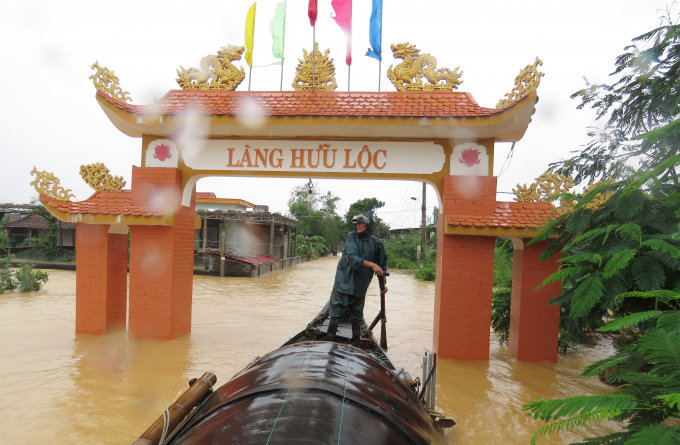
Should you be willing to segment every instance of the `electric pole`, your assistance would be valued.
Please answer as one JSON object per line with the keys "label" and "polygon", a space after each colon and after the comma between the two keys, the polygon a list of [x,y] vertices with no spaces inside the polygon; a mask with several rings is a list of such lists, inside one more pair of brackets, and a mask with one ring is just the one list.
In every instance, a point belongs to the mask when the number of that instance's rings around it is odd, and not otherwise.
{"label": "electric pole", "polygon": [[422,195],[422,210],[421,233],[421,246],[420,251],[421,255],[421,259],[424,260],[424,250],[426,239],[426,184],[427,183],[423,182]]}

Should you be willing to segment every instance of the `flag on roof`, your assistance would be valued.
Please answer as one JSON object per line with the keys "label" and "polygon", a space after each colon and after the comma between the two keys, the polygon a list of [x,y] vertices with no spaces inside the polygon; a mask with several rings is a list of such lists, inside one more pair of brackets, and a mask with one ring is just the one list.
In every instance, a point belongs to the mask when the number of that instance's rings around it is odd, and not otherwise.
{"label": "flag on roof", "polygon": [[245,59],[248,65],[251,67],[253,66],[252,57],[253,53],[255,17],[256,7],[256,3],[255,1],[248,11],[246,18],[245,33],[245,44],[246,48]]}
{"label": "flag on roof", "polygon": [[275,15],[270,24],[270,28],[273,40],[272,53],[274,57],[284,59],[285,30],[286,8],[286,4],[285,0],[281,2],[276,3]]}
{"label": "flag on roof", "polygon": [[310,26],[314,26],[317,19],[317,11],[318,13],[317,4],[317,0],[309,0],[308,9],[308,15],[310,22]]}
{"label": "flag on roof", "polygon": [[372,0],[372,11],[369,23],[370,24],[369,33],[369,42],[371,47],[365,55],[376,59],[380,61],[382,60],[381,50],[382,30],[383,0]]}
{"label": "flag on roof", "polygon": [[332,0],[331,5],[333,8],[334,12],[331,16],[345,33],[347,40],[346,65],[350,66],[352,61],[351,56],[351,39],[352,27],[351,23],[352,19],[352,0]]}

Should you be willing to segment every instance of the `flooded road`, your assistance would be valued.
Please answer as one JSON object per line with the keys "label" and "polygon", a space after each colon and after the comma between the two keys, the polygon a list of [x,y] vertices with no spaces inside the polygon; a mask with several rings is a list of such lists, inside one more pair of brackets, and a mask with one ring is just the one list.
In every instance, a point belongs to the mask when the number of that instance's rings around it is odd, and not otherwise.
{"label": "flooded road", "polygon": [[[128,339],[125,331],[105,336],[75,335],[75,272],[49,270],[50,280],[41,291],[29,293],[9,292],[0,295],[0,339],[0,422],[3,444],[131,444],[186,387],[188,380],[210,370],[217,375],[219,387],[258,355],[265,355],[307,325],[329,297],[338,257],[308,262],[255,279],[194,276],[192,334],[170,341]],[[557,364],[516,362],[492,337],[490,360],[475,362],[439,360],[436,408],[454,418],[458,425],[446,433],[450,444],[526,444],[540,423],[532,421],[521,412],[522,405],[533,398],[602,393],[612,390],[597,379],[578,379],[578,374],[587,363],[602,358],[612,350],[609,346],[582,347],[560,356]],[[417,281],[410,276],[394,273],[388,280],[387,318],[389,354],[394,363],[417,376],[421,374],[421,354],[432,345],[434,283]],[[539,440],[538,444],[569,444],[598,431],[612,431],[617,427],[610,423],[580,434],[569,433]],[[367,296],[365,315],[370,320],[378,313],[379,302],[376,279]]]}

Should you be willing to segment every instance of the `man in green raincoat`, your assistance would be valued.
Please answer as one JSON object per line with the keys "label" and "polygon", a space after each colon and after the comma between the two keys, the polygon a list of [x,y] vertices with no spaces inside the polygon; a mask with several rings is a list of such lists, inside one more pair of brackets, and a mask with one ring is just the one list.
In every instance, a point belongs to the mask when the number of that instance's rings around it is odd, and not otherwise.
{"label": "man in green raincoat", "polygon": [[330,319],[326,337],[326,341],[333,341],[340,317],[348,310],[352,324],[352,336],[350,344],[357,347],[360,340],[361,325],[366,292],[374,274],[379,276],[383,276],[387,263],[387,258],[383,244],[380,239],[370,234],[374,224],[373,213],[369,211],[354,217],[351,222],[355,224],[356,230],[348,234],[340,261],[338,263],[333,290],[330,299],[330,305],[329,309]]}

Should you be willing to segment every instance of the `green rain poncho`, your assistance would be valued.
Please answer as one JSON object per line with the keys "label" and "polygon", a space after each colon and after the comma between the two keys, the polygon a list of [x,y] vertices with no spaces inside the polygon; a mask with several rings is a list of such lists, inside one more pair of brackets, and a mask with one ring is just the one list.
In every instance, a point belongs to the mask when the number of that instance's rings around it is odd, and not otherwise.
{"label": "green rain poncho", "polygon": [[372,212],[363,213],[370,221],[365,232],[361,234],[354,232],[349,232],[336,272],[334,290],[340,292],[358,297],[364,298],[374,274],[371,268],[362,266],[364,260],[376,263],[386,272],[387,258],[383,244],[379,238],[370,234],[373,224]]}

